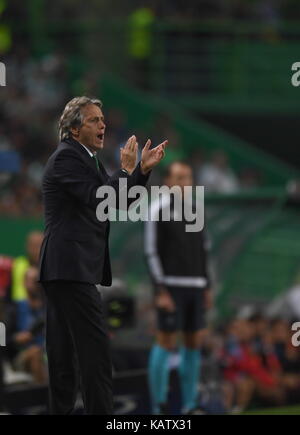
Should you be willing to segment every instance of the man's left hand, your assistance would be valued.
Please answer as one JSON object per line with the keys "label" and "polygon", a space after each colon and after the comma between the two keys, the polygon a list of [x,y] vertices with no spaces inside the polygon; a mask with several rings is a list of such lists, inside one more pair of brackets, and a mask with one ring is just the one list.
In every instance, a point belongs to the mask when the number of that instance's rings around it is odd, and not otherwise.
{"label": "man's left hand", "polygon": [[149,171],[161,161],[165,154],[165,148],[168,142],[167,140],[166,140],[154,148],[150,149],[151,141],[152,140],[148,139],[142,151],[141,160],[141,170],[143,174],[145,174]]}

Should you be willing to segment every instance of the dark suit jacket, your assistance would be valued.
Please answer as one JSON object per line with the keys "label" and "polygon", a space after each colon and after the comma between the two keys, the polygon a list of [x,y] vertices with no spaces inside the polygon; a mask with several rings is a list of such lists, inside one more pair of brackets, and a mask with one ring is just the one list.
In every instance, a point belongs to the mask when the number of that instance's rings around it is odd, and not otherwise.
{"label": "dark suit jacket", "polygon": [[141,173],[140,163],[130,176],[119,170],[109,177],[99,159],[100,173],[97,172],[96,163],[79,142],[73,139],[67,139],[60,143],[56,151],[50,156],[45,169],[42,188],[45,211],[45,234],[40,254],[40,270],[39,281],[66,280],[86,282],[94,284],[111,285],[111,271],[108,242],[109,230],[109,221],[101,222],[97,220],[96,209],[100,199],[96,199],[96,190],[103,185],[112,186],[117,192],[119,184],[119,178],[127,178],[128,187],[136,185],[145,185],[149,177],[149,172],[146,176]]}

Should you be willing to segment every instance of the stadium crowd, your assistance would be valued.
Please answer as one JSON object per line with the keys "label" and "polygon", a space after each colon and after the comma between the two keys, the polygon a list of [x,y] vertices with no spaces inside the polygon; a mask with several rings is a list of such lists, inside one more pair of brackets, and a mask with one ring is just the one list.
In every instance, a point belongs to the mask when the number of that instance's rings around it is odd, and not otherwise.
{"label": "stadium crowd", "polygon": [[[247,317],[239,315],[224,324],[221,332],[220,327],[207,337],[206,356],[206,365],[209,373],[215,365],[215,373],[219,373],[221,395],[225,409],[233,413],[241,413],[250,407],[275,406],[299,402],[300,396],[300,357],[298,348],[292,345],[291,321],[282,317],[269,318],[261,313],[256,312]],[[205,393],[205,388],[209,390],[211,381],[216,381],[216,377],[210,381],[204,370],[203,377],[203,388]]]}
{"label": "stadium crowd", "polygon": [[[25,47],[19,48],[6,57],[7,73],[11,84],[0,92],[0,214],[4,216],[26,216],[38,217],[42,215],[42,207],[40,190],[44,164],[51,153],[55,149],[57,141],[57,133],[56,128],[57,118],[64,103],[70,96],[66,78],[63,58],[57,53],[45,56],[38,60],[31,59]],[[209,156],[201,152],[201,143],[193,155],[188,154],[170,120],[165,115],[160,115],[148,133],[156,144],[156,132],[160,131],[161,137],[169,137],[169,149],[166,164],[173,160],[184,158],[193,165],[197,183],[206,187],[208,192],[220,192],[233,193],[241,189],[257,186],[260,182],[259,175],[250,168],[240,174],[235,173],[230,166],[227,156],[220,150]],[[126,114],[116,109],[106,110],[107,131],[105,141],[105,147],[102,157],[111,172],[115,169],[119,162],[119,149],[129,134],[129,130],[126,118]]]}
{"label": "stadium crowd", "polygon": [[[15,33],[11,45],[1,53],[2,46],[0,46],[1,59],[6,65],[10,85],[1,89],[0,102],[0,214],[11,216],[41,216],[42,212],[40,189],[43,167],[49,155],[55,148],[57,140],[56,122],[62,106],[74,94],[68,61],[68,54],[72,54],[70,47],[70,39],[66,37],[61,45],[56,43],[56,48],[46,54],[33,57],[31,44],[26,33]],[[202,20],[208,19],[261,21],[267,25],[287,19],[295,19],[300,13],[299,6],[295,0],[225,0],[207,0],[189,2],[148,0],[148,2],[134,2],[126,6],[122,1],[117,9],[119,14],[131,17],[143,6],[150,8],[153,14],[153,19],[164,20],[182,19],[186,21],[198,17]],[[161,131],[163,136],[169,137],[169,163],[171,159],[186,158],[193,164],[198,184],[204,184],[208,191],[226,192],[231,193],[245,188],[254,187],[261,183],[261,175],[249,167],[241,173],[234,173],[227,156],[220,151],[208,156],[201,152],[201,143],[193,155],[187,155],[181,150],[185,147],[171,123],[163,114],[154,123],[152,130],[146,133],[155,141],[156,131]],[[116,110],[106,111],[107,129],[104,157],[108,166],[113,170],[118,163],[119,148],[130,133],[127,123],[126,114]],[[62,3],[54,8],[50,5],[47,17],[50,23],[71,16],[75,19],[80,19],[80,2],[75,0],[67,3]],[[1,16],[7,24],[19,22],[26,11],[26,7],[11,1],[4,9]],[[80,92],[91,94],[98,94],[96,71],[81,78]],[[110,9],[104,3],[96,7],[104,18]],[[91,18],[94,12],[92,7],[87,13],[87,19]]]}

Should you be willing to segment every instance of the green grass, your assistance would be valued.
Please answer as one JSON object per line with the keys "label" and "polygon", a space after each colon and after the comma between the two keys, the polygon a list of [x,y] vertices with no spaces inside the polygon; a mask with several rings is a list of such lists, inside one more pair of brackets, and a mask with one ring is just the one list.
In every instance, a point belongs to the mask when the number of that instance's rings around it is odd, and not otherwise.
{"label": "green grass", "polygon": [[296,405],[292,406],[276,408],[267,408],[263,409],[251,410],[244,412],[243,415],[300,415],[300,405]]}

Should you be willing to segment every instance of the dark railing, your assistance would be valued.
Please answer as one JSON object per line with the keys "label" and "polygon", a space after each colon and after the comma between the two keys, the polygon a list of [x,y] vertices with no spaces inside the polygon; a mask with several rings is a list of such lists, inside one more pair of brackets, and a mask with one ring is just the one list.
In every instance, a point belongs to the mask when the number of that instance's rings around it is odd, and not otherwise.
{"label": "dark railing", "polygon": [[[33,49],[38,55],[44,51],[58,49],[69,55],[80,56],[86,68],[94,67],[98,72],[110,71],[148,90],[168,97],[190,108],[208,112],[219,111],[245,111],[249,112],[266,111],[291,113],[299,109],[299,90],[291,84],[292,64],[300,60],[300,23],[283,23],[275,27],[235,22],[161,22],[153,18],[152,22],[140,27],[127,17],[106,21],[98,17],[89,20],[56,22],[44,20],[33,14],[30,26],[26,23],[14,28],[15,34],[21,38],[29,37]],[[138,41],[140,47],[135,46]]]}

